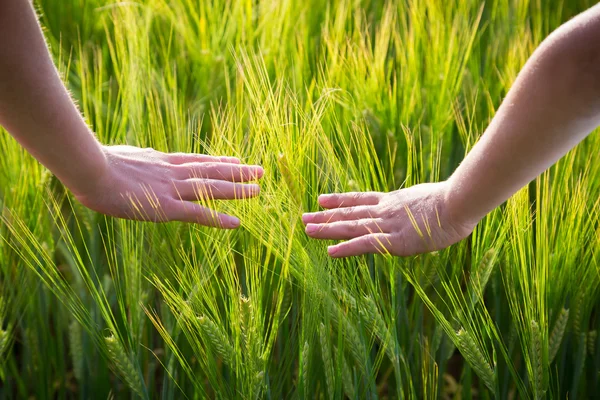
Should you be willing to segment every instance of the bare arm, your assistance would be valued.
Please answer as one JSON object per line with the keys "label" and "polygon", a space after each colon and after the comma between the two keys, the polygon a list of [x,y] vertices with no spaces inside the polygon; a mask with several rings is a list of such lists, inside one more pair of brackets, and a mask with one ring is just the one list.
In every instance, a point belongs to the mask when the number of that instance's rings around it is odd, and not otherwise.
{"label": "bare arm", "polygon": [[597,5],[559,28],[542,43],[524,67],[485,133],[450,178],[450,189],[448,193],[448,202],[452,211],[462,219],[475,223],[556,162],[600,124],[600,6]]}
{"label": "bare arm", "polygon": [[[54,173],[84,205],[103,213],[126,218],[158,221],[177,220],[231,228],[239,226],[237,218],[215,213],[193,202],[200,197],[232,199],[255,196],[259,191],[258,186],[236,183],[261,177],[263,173],[261,167],[240,165],[238,159],[231,157],[215,157],[193,154],[165,154],[149,149],[140,149],[128,146],[104,146],[99,143],[84,121],[60,79],[50,57],[41,31],[29,0],[1,0],[0,5],[0,123],[39,161]],[[152,191],[160,207],[146,197]]]}
{"label": "bare arm", "polygon": [[319,204],[331,210],[303,215],[308,236],[323,239],[350,239],[345,242],[329,247],[329,254],[335,258],[367,253],[388,252],[395,255],[406,256],[444,248],[468,236],[483,217],[552,165],[600,124],[600,4],[561,26],[541,44],[524,67],[485,133],[449,179],[445,182],[424,184],[388,193],[353,193],[324,195],[319,198]]}

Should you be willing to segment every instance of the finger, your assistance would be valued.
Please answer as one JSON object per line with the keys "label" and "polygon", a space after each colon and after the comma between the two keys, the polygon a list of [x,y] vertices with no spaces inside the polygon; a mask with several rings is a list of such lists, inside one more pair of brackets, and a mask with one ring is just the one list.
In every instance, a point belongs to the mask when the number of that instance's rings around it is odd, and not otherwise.
{"label": "finger", "polygon": [[261,178],[265,172],[262,167],[254,165],[242,165],[227,163],[222,163],[208,162],[206,163],[186,163],[177,165],[177,174],[180,179],[196,178],[201,179],[214,179],[235,182],[244,182]]}
{"label": "finger", "polygon": [[200,224],[206,226],[223,228],[224,229],[234,229],[240,226],[240,222],[238,218],[217,212],[193,202],[172,200],[174,201],[169,204],[165,211],[166,217],[171,221],[177,221]]}
{"label": "finger", "polygon": [[307,213],[303,214],[302,219],[305,224],[312,223],[316,224],[325,223],[372,218],[378,217],[378,212],[376,208],[371,206],[359,206],[353,207],[341,208],[318,212],[312,213]]}
{"label": "finger", "polygon": [[240,160],[236,157],[222,156],[211,156],[202,154],[190,153],[166,153],[167,161],[173,164],[179,165],[180,164],[199,162],[199,163],[214,162],[220,162],[234,164],[240,164]]}
{"label": "finger", "polygon": [[209,179],[189,179],[187,180],[174,182],[177,198],[182,200],[195,201],[202,199],[243,199],[255,197],[260,193],[260,186],[256,184],[248,184],[234,183],[225,181]]}
{"label": "finger", "polygon": [[389,234],[378,233],[380,234],[372,234],[358,237],[342,243],[328,247],[328,254],[332,257],[337,258],[355,256],[372,253],[378,254],[381,253],[388,253],[392,246],[392,241],[391,243],[392,236]]}
{"label": "finger", "polygon": [[381,192],[349,192],[347,193],[324,194],[319,196],[318,200],[320,205],[325,208],[335,208],[356,206],[377,205],[383,195]]}
{"label": "finger", "polygon": [[365,235],[376,233],[384,233],[382,225],[384,220],[380,219],[360,219],[362,220],[344,221],[321,224],[313,224],[309,223],[306,227],[306,232],[308,236],[318,239],[334,239],[338,240],[345,239],[350,239]]}

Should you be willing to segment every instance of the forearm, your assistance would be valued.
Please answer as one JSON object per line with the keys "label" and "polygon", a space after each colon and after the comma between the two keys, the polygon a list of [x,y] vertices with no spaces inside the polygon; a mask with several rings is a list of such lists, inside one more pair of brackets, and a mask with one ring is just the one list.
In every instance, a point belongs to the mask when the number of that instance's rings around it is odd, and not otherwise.
{"label": "forearm", "polygon": [[68,188],[85,190],[85,186],[93,183],[94,178],[105,167],[106,161],[102,147],[88,128],[61,81],[50,57],[42,34],[29,1],[25,0],[5,0],[0,2],[0,123],[39,161],[52,171]]}
{"label": "forearm", "polygon": [[475,223],[552,165],[600,124],[600,7],[596,6],[563,26],[549,37],[536,51],[523,69],[485,133],[450,178],[447,200],[452,213],[467,221]]}

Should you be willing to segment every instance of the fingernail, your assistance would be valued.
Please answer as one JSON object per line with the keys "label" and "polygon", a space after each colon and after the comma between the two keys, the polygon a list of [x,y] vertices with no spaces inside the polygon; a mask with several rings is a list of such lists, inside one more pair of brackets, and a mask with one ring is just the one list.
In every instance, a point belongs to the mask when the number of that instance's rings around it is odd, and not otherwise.
{"label": "fingernail", "polygon": [[323,194],[319,196],[318,199],[319,202],[325,202],[331,198],[331,195],[329,194]]}
{"label": "fingernail", "polygon": [[240,220],[236,217],[229,217],[227,222],[227,226],[231,228],[236,228],[240,226]]}
{"label": "fingernail", "polygon": [[328,249],[328,254],[331,256],[335,255],[337,253],[338,249],[336,246],[329,246]]}
{"label": "fingernail", "polygon": [[307,233],[311,233],[315,232],[318,228],[316,224],[308,224],[306,227],[305,232]]}

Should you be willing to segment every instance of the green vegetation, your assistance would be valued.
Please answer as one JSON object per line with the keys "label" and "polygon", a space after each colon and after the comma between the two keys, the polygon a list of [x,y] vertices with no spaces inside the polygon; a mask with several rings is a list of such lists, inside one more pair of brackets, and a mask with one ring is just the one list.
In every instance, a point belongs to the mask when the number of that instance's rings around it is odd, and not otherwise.
{"label": "green vegetation", "polygon": [[326,243],[307,239],[300,218],[302,211],[317,211],[317,194],[353,190],[388,190],[447,178],[480,136],[528,56],[550,31],[591,4],[587,1],[495,0],[404,1],[342,0],[336,2],[276,0],[151,0],[115,3],[96,0],[40,0],[36,3],[54,59],[86,118],[102,142],[234,156],[265,166],[261,197],[245,202],[209,202],[215,207],[241,217],[242,229],[225,231],[178,223],[154,224],[111,219],[84,209],[3,130],[0,135],[0,236],[0,398],[344,398],[559,398],[584,399],[600,392],[599,300],[600,190],[599,135],[593,134],[552,168],[485,218],[467,240],[442,251],[409,258],[367,256],[335,261],[326,256]]}

